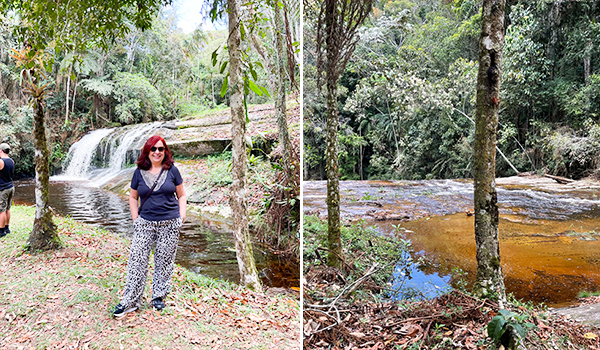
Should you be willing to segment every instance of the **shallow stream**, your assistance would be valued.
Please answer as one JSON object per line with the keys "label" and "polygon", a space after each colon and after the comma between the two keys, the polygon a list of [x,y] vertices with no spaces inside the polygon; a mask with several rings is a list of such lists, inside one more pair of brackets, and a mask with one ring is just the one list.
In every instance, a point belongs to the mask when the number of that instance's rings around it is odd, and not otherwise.
{"label": "shallow stream", "polygon": [[[515,177],[496,180],[500,213],[500,254],[507,290],[519,299],[545,303],[555,307],[573,304],[580,291],[600,291],[600,196],[600,184],[588,182],[560,185],[549,179],[534,177]],[[431,297],[463,281],[472,286],[476,270],[472,182],[465,180],[430,180],[426,181],[347,181],[340,184],[342,217],[349,220],[364,219],[375,226],[383,234],[409,238],[412,242],[412,259],[420,262],[410,273],[411,279],[404,281],[398,270],[397,280],[415,287],[425,296]],[[303,195],[305,213],[326,216],[326,182],[304,182]]]}
{"label": "shallow stream", "polygon": [[[218,218],[205,218],[199,219],[189,212],[182,229],[175,262],[192,271],[210,277],[224,279],[235,283],[239,283],[239,273],[232,233],[231,224]],[[78,221],[103,227],[125,236],[133,234],[133,228],[127,197],[101,189],[89,181],[56,181],[50,180],[50,206],[62,215],[67,215]],[[255,245],[254,250],[257,266],[263,285],[273,287],[299,287],[299,269],[285,259],[281,259]],[[35,185],[33,180],[21,180],[15,182],[15,203],[30,205],[35,203]]]}

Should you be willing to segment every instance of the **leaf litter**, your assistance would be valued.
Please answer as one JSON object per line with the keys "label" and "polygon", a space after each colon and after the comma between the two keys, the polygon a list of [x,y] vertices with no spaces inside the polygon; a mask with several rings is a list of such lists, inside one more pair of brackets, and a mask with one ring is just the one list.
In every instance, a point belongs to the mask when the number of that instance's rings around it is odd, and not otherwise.
{"label": "leaf litter", "polygon": [[[127,240],[107,231],[79,223],[67,218],[55,217],[55,221],[59,226],[63,249],[31,255],[22,250],[33,223],[34,207],[15,206],[12,211],[11,234],[0,241],[0,257],[4,262],[0,267],[0,289],[4,292],[0,303],[0,349],[7,349],[215,349],[299,349],[301,345],[298,295],[271,295],[253,292],[228,283],[199,276],[176,266],[172,282],[172,291],[166,299],[167,308],[161,313],[154,311],[146,300],[141,309],[120,319],[112,319],[111,310],[119,301],[125,281],[129,244]],[[150,296],[149,281],[144,296]],[[152,276],[152,265],[147,276]]]}
{"label": "leaf litter", "polygon": [[[333,350],[366,349],[376,350],[383,349],[454,349],[485,350],[490,349],[491,341],[487,336],[487,325],[499,311],[498,304],[490,300],[480,300],[457,290],[433,299],[418,302],[398,301],[373,302],[362,300],[355,301],[340,299],[334,304],[323,304],[324,296],[319,294],[317,289],[309,290],[305,287],[303,318],[303,339],[304,349],[329,349]],[[600,328],[584,325],[562,316],[531,308],[513,305],[516,312],[528,315],[529,322],[534,325],[526,337],[524,344],[526,349],[600,349]]]}

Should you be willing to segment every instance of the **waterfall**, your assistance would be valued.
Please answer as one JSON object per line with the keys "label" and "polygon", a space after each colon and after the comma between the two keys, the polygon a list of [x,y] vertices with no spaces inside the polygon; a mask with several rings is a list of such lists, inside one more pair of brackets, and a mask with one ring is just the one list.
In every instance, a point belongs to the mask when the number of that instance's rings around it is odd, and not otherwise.
{"label": "waterfall", "polygon": [[99,186],[106,183],[132,165],[139,155],[140,149],[149,137],[155,134],[163,123],[158,123],[135,125],[121,128],[101,129],[91,131],[70,147],[63,167],[65,171],[61,175],[52,177],[55,180],[90,180],[95,184]]}
{"label": "waterfall", "polygon": [[84,178],[86,174],[90,171],[92,160],[93,152],[104,137],[105,137],[114,131],[114,129],[98,129],[100,130],[95,130],[87,134],[71,146],[68,152],[66,159],[70,160],[63,176],[70,178]]}

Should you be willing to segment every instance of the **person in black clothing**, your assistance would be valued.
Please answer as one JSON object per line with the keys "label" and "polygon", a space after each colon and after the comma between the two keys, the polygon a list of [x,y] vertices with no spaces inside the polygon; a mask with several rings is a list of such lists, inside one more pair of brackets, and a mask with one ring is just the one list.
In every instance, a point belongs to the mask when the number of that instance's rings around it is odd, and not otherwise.
{"label": "person in black clothing", "polygon": [[10,233],[9,225],[10,219],[10,210],[14,193],[14,186],[12,178],[14,171],[14,161],[9,157],[10,147],[7,143],[2,143],[0,146],[0,237],[3,237]]}
{"label": "person in black clothing", "polygon": [[[125,289],[121,302],[114,308],[113,317],[121,317],[128,313],[136,310],[141,306],[149,262],[149,253],[155,243],[154,257],[155,265],[151,301],[154,309],[160,311],[165,308],[164,298],[170,291],[172,276],[180,229],[186,215],[186,198],[182,176],[174,164],[172,155],[166,143],[162,137],[157,135],[150,137],[142,149],[131,183],[129,202],[133,221],[134,233],[131,244]],[[138,199],[142,200],[138,208]]]}

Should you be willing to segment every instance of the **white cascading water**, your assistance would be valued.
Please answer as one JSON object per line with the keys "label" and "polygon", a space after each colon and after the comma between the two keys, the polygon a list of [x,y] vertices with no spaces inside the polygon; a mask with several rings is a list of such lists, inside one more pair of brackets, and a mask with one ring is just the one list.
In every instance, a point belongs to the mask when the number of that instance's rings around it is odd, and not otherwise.
{"label": "white cascading water", "polygon": [[102,139],[114,131],[114,129],[99,129],[91,132],[82,137],[82,138],[71,146],[67,155],[67,159],[70,159],[68,166],[63,174],[64,178],[72,178],[76,179],[85,178],[85,176],[90,170],[92,158],[95,151]]}
{"label": "white cascading water", "polygon": [[[99,185],[105,184],[120,173],[127,162],[127,151],[140,149],[147,139],[160,127],[162,123],[153,123],[124,128],[102,129],[91,131],[70,147],[67,157],[68,162],[66,169],[62,175],[53,177],[53,179],[60,180],[91,180],[94,184]],[[104,155],[102,162],[103,166],[99,169],[92,164],[98,153]]]}
{"label": "white cascading water", "polygon": [[123,164],[125,164],[127,151],[132,148],[140,148],[144,144],[146,140],[143,136],[152,132],[157,126],[153,124],[149,124],[137,130],[133,130],[128,132],[120,138],[118,147],[114,151],[112,147],[115,144],[111,144],[111,149],[109,168],[113,170],[120,170]]}

